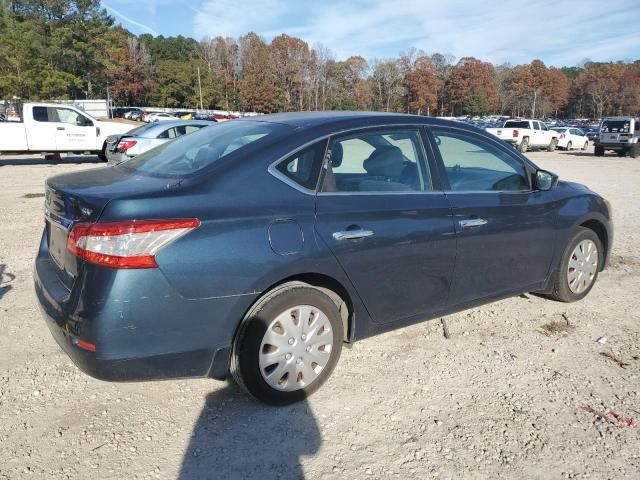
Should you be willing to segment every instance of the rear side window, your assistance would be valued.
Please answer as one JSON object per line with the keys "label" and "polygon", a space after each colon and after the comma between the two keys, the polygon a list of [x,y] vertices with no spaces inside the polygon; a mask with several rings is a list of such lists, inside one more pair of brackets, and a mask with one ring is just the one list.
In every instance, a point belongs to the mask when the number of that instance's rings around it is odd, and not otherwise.
{"label": "rear side window", "polygon": [[431,184],[419,131],[414,129],[373,132],[365,132],[335,139],[331,145],[329,158],[323,184],[322,192],[405,192],[431,190]]}
{"label": "rear side window", "polygon": [[529,183],[524,164],[499,148],[486,141],[474,136],[456,132],[434,130],[434,137],[445,167],[446,174],[452,191],[524,191],[529,189]]}
{"label": "rear side window", "polygon": [[181,177],[195,173],[230,155],[243,153],[252,154],[259,152],[261,148],[285,136],[293,130],[291,126],[277,123],[248,120],[235,120],[218,125],[214,128],[206,128],[189,135],[184,135],[171,142],[167,143],[143,153],[116,167],[134,171],[140,174],[158,176]]}
{"label": "rear side window", "polygon": [[327,140],[325,140],[306,148],[301,151],[296,153],[290,158],[279,163],[276,168],[282,174],[299,185],[310,190],[315,190],[317,185],[319,175],[321,170],[326,149]]}

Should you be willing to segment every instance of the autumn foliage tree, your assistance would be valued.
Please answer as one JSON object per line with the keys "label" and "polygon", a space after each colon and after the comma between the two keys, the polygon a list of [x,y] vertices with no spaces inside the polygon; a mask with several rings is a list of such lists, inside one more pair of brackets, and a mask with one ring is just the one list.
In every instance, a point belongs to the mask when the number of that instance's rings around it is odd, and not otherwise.
{"label": "autumn foliage tree", "polygon": [[28,99],[105,98],[108,92],[118,105],[147,105],[177,108],[203,108],[263,112],[336,109],[341,110],[376,110],[446,116],[498,114],[544,117],[552,116],[597,117],[616,114],[640,114],[640,59],[633,62],[586,63],[578,66],[550,67],[538,59],[519,65],[493,65],[471,56],[456,61],[450,54],[424,52],[411,48],[396,57],[368,60],[360,56],[338,59],[323,45],[310,45],[303,39],[283,33],[269,40],[252,33],[237,38],[221,37],[213,25],[208,35],[199,40],[183,36],[168,37],[145,34],[136,36],[119,26],[97,0],[0,0],[0,99],[18,96]]}
{"label": "autumn foliage tree", "polygon": [[[452,111],[457,114],[464,113],[473,113],[468,111],[470,105],[482,107],[472,114],[486,114],[500,109],[500,99],[498,95],[496,71],[492,64],[484,62],[472,57],[464,57],[452,69],[448,84],[449,98]],[[470,103],[470,99],[476,100]]]}

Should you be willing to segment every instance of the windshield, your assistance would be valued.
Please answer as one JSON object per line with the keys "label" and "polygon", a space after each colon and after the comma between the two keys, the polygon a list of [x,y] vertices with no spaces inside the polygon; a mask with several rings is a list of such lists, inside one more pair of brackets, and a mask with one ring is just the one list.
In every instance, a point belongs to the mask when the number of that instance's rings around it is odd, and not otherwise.
{"label": "windshield", "polygon": [[607,133],[630,133],[630,120],[607,120],[603,121],[601,131]]}
{"label": "windshield", "polygon": [[200,171],[232,153],[247,150],[251,147],[258,147],[263,146],[281,137],[292,130],[291,126],[275,123],[243,120],[224,123],[211,128],[204,128],[197,132],[184,136],[143,153],[116,167],[154,176],[182,177]]}
{"label": "windshield", "polygon": [[529,128],[529,122],[527,121],[506,121],[503,128]]}

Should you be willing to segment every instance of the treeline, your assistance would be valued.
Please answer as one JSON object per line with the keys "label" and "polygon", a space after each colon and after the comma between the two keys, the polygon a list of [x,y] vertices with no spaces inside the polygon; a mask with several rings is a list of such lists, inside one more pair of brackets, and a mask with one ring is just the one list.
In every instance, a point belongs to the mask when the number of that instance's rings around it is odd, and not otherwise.
{"label": "treeline", "polygon": [[[339,61],[322,45],[309,46],[304,40],[283,34],[267,42],[253,32],[235,39],[212,36],[199,41],[185,37],[154,37],[147,34],[136,36],[119,26],[97,0],[0,0],[0,99],[18,96],[26,99],[105,98],[108,91],[118,105],[152,105],[164,107],[198,107],[232,110],[267,112],[298,110],[380,110],[444,116],[465,114],[478,115],[497,113],[512,115],[599,117],[606,115],[640,113],[640,61],[608,63],[587,62],[579,67],[548,68],[540,59],[525,65],[496,65],[471,57],[457,59],[440,53],[428,54],[413,48],[395,58],[368,60],[358,55]],[[198,69],[200,73],[202,98],[198,84]]]}

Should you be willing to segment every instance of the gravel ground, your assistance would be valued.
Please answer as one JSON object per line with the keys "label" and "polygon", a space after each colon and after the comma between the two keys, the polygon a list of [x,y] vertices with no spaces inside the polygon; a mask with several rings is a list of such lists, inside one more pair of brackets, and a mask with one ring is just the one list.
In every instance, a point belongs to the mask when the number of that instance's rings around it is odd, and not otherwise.
{"label": "gravel ground", "polygon": [[359,342],[344,351],[331,380],[307,402],[280,409],[263,406],[246,397],[234,385],[205,379],[115,385],[95,380],[79,372],[53,341],[38,311],[32,287],[32,265],[42,227],[43,181],[52,174],[102,166],[93,157],[67,158],[55,165],[36,158],[0,156],[0,479],[133,478],[193,479],[260,478],[306,479],[383,478],[640,478],[640,428],[626,418],[640,419],[640,318],[638,297],[640,293],[640,161],[615,157],[597,158],[586,152],[529,153],[540,166],[559,173],[562,178],[586,183],[613,203],[616,232],[612,266],[603,273],[587,299],[568,305],[525,295],[447,317],[452,338],[444,339],[440,321],[428,322]]}

